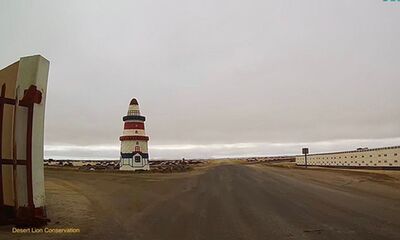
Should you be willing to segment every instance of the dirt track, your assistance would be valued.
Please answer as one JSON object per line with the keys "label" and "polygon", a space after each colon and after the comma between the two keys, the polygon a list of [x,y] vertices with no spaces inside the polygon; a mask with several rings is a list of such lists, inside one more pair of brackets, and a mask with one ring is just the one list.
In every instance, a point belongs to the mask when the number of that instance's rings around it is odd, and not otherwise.
{"label": "dirt track", "polygon": [[[216,166],[204,171],[175,174],[134,174],[84,173],[80,172],[51,170],[46,172],[46,186],[49,215],[52,221],[49,227],[76,227],[81,229],[81,233],[76,235],[43,234],[39,235],[13,235],[11,239],[186,239],[203,239],[207,240],[240,239],[400,239],[400,185],[398,179],[379,174],[359,173],[351,173],[344,171],[302,170],[261,166],[232,164]],[[6,236],[3,228],[0,237]]]}

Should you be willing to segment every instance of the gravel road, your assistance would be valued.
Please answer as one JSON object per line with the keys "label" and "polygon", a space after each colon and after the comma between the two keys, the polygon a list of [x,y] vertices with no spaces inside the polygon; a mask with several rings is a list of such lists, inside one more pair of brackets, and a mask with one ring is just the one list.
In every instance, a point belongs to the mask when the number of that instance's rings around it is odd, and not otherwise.
{"label": "gravel road", "polygon": [[76,235],[13,235],[11,239],[96,239],[154,239],[193,240],[279,239],[400,239],[400,184],[398,179],[381,174],[359,173],[351,173],[344,171],[305,170],[280,168],[256,165],[224,164],[197,172],[174,174],[136,174],[88,173],[52,170],[46,172],[46,185],[49,215],[52,221],[48,227],[76,227],[81,229],[81,233]]}

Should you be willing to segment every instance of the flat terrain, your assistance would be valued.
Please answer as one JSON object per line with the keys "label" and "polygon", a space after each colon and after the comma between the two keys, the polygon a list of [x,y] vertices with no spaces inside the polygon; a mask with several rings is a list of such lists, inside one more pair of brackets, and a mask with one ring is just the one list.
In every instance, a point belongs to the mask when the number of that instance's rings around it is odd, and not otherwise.
{"label": "flat terrain", "polygon": [[48,227],[73,227],[82,229],[80,234],[9,234],[4,227],[0,229],[0,239],[164,239],[183,240],[196,239],[213,240],[252,239],[400,239],[400,173],[396,172],[388,174],[382,171],[372,172],[316,169],[312,170],[294,169],[261,165],[217,164],[208,168],[185,173],[165,174],[128,174],[46,170],[45,176],[49,217],[53,220]]}

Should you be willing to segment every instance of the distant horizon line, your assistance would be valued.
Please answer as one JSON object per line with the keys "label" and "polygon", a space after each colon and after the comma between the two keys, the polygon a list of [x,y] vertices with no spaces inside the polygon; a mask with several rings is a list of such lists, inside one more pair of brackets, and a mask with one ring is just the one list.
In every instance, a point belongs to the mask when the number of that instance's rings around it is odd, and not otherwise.
{"label": "distant horizon line", "polygon": [[[296,156],[301,154],[301,148],[306,147],[310,148],[310,154],[321,153],[351,151],[361,148],[370,148],[368,149],[400,146],[400,136],[393,138],[361,139],[339,139],[327,141],[303,142],[256,142],[221,144],[176,144],[154,145],[149,145],[150,159],[157,160],[180,160],[184,158],[188,160],[224,159],[229,158],[269,157],[288,156]],[[96,145],[71,145],[65,144],[63,145],[45,145],[45,155],[44,159],[63,160],[72,160],[101,161],[105,160],[112,161],[119,161],[119,145],[106,145],[102,144]]]}

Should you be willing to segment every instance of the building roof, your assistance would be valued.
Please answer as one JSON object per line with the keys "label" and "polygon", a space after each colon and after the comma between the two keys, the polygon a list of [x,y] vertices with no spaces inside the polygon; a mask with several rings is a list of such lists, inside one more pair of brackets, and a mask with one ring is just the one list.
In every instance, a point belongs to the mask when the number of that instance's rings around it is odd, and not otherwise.
{"label": "building roof", "polygon": [[[390,146],[390,147],[372,148],[359,148],[359,150],[344,151],[330,152],[322,153],[318,153],[308,154],[308,156],[323,155],[339,154],[352,153],[362,153],[366,152],[382,150],[393,149],[399,149],[400,147],[400,146]],[[303,155],[296,155],[299,156],[305,156]]]}
{"label": "building roof", "polygon": [[133,98],[130,103],[130,105],[138,105],[138,101],[134,98]]}

